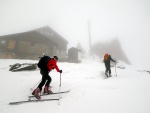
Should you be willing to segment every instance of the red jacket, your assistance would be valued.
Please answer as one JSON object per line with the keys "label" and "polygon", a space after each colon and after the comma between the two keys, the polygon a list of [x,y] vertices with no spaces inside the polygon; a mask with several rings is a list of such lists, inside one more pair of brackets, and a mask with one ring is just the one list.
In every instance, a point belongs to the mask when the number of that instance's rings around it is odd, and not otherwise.
{"label": "red jacket", "polygon": [[50,72],[53,68],[53,67],[58,71],[56,72],[60,72],[60,71],[56,63],[58,62],[56,60],[52,58],[48,63],[47,66]]}

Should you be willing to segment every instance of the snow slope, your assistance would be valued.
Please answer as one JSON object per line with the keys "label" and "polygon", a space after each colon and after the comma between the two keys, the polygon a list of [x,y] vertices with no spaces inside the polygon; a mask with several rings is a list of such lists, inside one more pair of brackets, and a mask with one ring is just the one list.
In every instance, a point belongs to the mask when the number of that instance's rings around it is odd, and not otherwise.
{"label": "snow slope", "polygon": [[[24,100],[27,100],[29,95],[31,95],[32,89],[36,88],[35,85],[41,80],[41,76],[38,69],[33,71],[29,71],[11,72],[9,70],[9,65],[16,63],[37,63],[37,61],[25,60],[5,60],[1,59],[0,62],[0,113],[60,113],[150,113],[150,74],[143,72],[139,72],[137,68],[124,64],[116,64],[119,65],[123,65],[127,68],[123,69],[116,68],[117,76],[116,75],[114,66],[111,68],[113,77],[106,79],[103,74],[105,69],[104,64],[98,60],[88,59],[83,59],[82,63],[77,64],[73,63],[65,63],[67,62],[62,63],[58,62],[58,67],[64,71],[61,75],[61,91],[64,91],[70,89],[70,92],[65,94],[61,94],[62,99],[60,101],[60,105],[58,105],[58,101],[51,101],[43,102],[29,103],[17,105],[9,105],[9,102]],[[60,74],[54,70],[50,74],[52,78],[52,82],[51,84],[53,93],[59,91],[60,78]],[[58,98],[60,95],[51,95],[42,98]]]}

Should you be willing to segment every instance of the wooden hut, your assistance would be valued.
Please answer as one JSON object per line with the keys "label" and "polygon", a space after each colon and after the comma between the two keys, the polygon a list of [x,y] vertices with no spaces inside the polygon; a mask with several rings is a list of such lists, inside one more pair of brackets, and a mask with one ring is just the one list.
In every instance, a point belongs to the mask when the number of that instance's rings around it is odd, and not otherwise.
{"label": "wooden hut", "polygon": [[69,49],[68,50],[68,61],[71,62],[78,63],[82,61],[81,54],[81,50],[78,49],[74,47],[73,47]]}
{"label": "wooden hut", "polygon": [[50,27],[46,26],[47,27],[44,27],[33,30],[26,32],[14,34],[2,36],[0,36],[0,58],[8,59],[38,59],[40,55],[41,56],[45,54],[51,56],[57,55],[60,58],[58,59],[63,59],[67,57],[67,47],[68,41],[66,40],[57,33],[52,29]]}

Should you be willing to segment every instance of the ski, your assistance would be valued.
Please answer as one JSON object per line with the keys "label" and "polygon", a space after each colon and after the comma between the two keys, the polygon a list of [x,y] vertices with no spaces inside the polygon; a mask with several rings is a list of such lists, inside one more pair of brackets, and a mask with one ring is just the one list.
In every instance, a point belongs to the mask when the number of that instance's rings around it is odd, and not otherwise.
{"label": "ski", "polygon": [[59,98],[55,98],[53,99],[46,99],[34,100],[21,101],[13,102],[8,103],[11,105],[16,105],[26,103],[35,102],[39,102],[50,101],[59,100]]}
{"label": "ski", "polygon": [[[61,93],[59,94],[66,93],[70,92],[70,88],[69,90],[61,92],[57,92],[48,94],[43,94],[39,96],[43,96],[50,95],[58,94]],[[28,96],[29,99],[35,97],[33,94],[32,96]]]}

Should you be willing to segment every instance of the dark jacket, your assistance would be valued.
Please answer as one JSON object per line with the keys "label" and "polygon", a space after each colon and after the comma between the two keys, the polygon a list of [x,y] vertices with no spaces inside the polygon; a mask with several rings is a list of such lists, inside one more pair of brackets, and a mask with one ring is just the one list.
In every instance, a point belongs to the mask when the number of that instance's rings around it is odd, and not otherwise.
{"label": "dark jacket", "polygon": [[106,65],[110,65],[110,61],[117,62],[111,58],[111,56],[110,54],[107,60],[104,60],[104,62]]}

